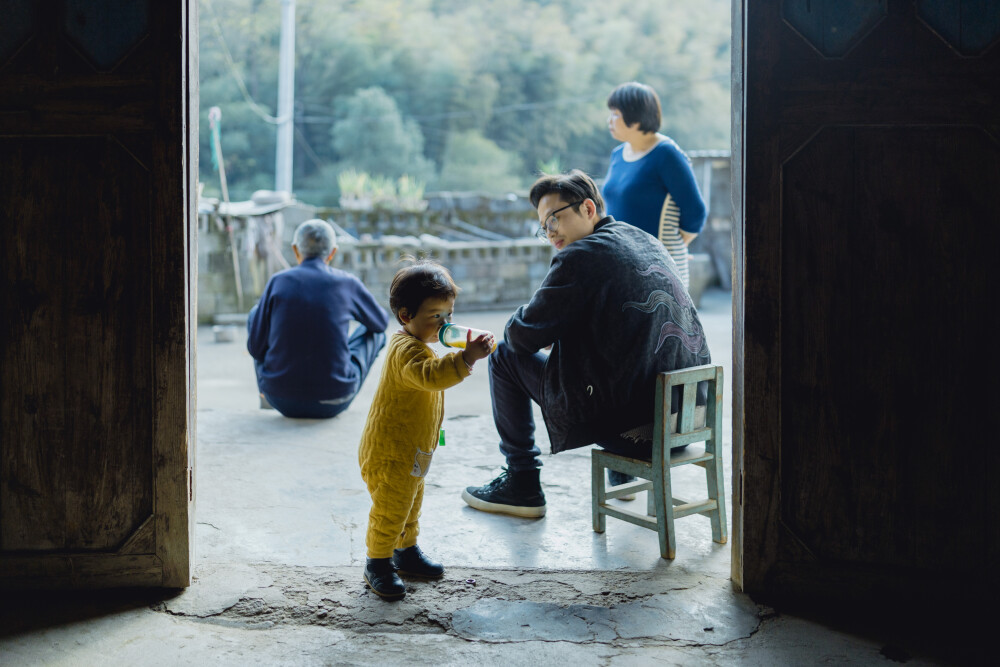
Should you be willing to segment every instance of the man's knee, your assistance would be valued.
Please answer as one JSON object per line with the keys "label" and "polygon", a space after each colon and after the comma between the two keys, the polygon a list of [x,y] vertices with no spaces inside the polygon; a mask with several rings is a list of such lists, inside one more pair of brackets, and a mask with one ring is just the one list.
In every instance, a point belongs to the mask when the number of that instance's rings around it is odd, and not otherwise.
{"label": "man's knee", "polygon": [[498,377],[510,380],[514,380],[530,385],[536,380],[545,363],[545,356],[539,353],[531,354],[524,354],[516,352],[507,342],[501,341],[494,352],[488,356],[488,367],[491,377]]}
{"label": "man's knee", "polygon": [[495,350],[488,358],[488,369],[491,374],[498,370],[509,368],[513,357],[515,356],[509,345],[504,341],[500,341]]}

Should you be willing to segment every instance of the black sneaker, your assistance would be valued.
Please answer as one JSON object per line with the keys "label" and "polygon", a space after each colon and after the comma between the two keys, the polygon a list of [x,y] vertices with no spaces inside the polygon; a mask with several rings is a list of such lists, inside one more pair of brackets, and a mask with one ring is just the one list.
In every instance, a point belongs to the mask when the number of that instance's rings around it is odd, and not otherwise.
{"label": "black sneaker", "polygon": [[396,573],[390,558],[382,558],[376,559],[368,558],[363,574],[364,579],[370,588],[379,596],[387,600],[398,600],[405,596],[406,589],[404,584]]}
{"label": "black sneaker", "polygon": [[405,549],[395,549],[392,558],[392,563],[399,573],[406,575],[432,578],[443,576],[444,568],[441,564],[429,560],[416,544]]}
{"label": "black sneaker", "polygon": [[[608,486],[618,486],[635,481],[636,477],[609,468],[607,470]],[[617,497],[619,500],[628,501],[635,500],[636,495],[633,493]]]}
{"label": "black sneaker", "polygon": [[544,517],[546,510],[545,499],[539,482],[539,469],[520,471],[510,471],[505,468],[498,477],[482,487],[467,487],[461,496],[469,506],[482,511],[532,518]]}

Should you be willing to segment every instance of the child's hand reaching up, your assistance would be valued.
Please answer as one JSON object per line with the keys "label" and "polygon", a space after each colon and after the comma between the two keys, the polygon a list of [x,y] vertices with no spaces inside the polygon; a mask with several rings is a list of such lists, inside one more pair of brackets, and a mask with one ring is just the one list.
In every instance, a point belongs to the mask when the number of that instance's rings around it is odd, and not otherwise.
{"label": "child's hand reaching up", "polygon": [[494,335],[485,333],[473,339],[471,330],[467,334],[466,346],[462,353],[463,358],[466,364],[471,367],[477,360],[487,357],[492,351],[494,347]]}

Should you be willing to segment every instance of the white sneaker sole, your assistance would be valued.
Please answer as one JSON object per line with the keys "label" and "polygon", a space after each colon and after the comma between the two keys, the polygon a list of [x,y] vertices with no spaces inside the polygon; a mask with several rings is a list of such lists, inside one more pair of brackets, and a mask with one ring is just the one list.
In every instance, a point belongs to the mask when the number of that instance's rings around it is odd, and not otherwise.
{"label": "white sneaker sole", "polygon": [[546,506],[535,507],[531,507],[508,505],[488,502],[480,499],[470,494],[467,490],[463,490],[462,494],[462,498],[469,506],[482,511],[526,518],[539,518],[544,516],[546,512]]}

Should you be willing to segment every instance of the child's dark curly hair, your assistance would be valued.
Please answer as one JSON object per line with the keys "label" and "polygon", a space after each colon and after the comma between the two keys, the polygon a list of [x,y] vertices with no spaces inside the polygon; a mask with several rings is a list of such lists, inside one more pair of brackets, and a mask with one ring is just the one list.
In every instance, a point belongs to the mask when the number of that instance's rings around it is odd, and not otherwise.
{"label": "child's dark curly hair", "polygon": [[426,298],[444,298],[457,296],[460,290],[447,270],[435,261],[430,259],[417,260],[411,256],[404,256],[401,261],[410,262],[395,274],[390,285],[389,298],[390,308],[399,323],[404,324],[399,315],[400,310],[405,309],[410,316],[415,315]]}

